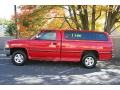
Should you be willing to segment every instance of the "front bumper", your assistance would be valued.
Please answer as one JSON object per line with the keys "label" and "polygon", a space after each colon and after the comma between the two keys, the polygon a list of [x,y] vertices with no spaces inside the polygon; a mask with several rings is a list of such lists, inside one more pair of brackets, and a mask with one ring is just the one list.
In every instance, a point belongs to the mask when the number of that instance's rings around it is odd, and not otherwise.
{"label": "front bumper", "polygon": [[6,56],[10,56],[10,48],[4,48],[4,53],[5,51]]}

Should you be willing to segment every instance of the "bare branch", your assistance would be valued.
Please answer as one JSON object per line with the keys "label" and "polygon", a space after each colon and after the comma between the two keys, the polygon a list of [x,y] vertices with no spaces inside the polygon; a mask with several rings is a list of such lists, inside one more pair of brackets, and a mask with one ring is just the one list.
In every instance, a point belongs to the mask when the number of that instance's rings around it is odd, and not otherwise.
{"label": "bare branch", "polygon": [[101,15],[101,9],[99,15],[95,18],[95,22]]}
{"label": "bare branch", "polygon": [[74,22],[73,19],[74,21],[73,17],[73,14],[70,6],[69,8],[69,14],[72,21]]}
{"label": "bare branch", "polygon": [[119,22],[120,22],[120,21],[116,21]]}
{"label": "bare branch", "polygon": [[59,28],[61,29],[63,26],[66,20],[65,19]]}
{"label": "bare branch", "polygon": [[[58,18],[65,18],[63,17],[48,17],[43,19],[47,19]],[[66,17],[68,19],[72,19],[67,17]]]}
{"label": "bare branch", "polygon": [[116,30],[116,29],[120,27],[120,25],[119,25],[113,29],[110,33],[111,33]]}
{"label": "bare branch", "polygon": [[74,29],[69,22],[66,17],[67,16],[64,16],[65,20],[69,26],[70,28]]}

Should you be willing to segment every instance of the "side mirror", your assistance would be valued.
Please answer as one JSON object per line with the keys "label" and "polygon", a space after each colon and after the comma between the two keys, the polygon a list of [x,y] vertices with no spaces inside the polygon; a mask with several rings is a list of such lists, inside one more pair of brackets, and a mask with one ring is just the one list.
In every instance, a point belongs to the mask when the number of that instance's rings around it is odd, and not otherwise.
{"label": "side mirror", "polygon": [[39,38],[39,36],[37,34],[34,38],[34,40],[38,40]]}
{"label": "side mirror", "polygon": [[37,35],[34,37],[37,39],[40,37]]}

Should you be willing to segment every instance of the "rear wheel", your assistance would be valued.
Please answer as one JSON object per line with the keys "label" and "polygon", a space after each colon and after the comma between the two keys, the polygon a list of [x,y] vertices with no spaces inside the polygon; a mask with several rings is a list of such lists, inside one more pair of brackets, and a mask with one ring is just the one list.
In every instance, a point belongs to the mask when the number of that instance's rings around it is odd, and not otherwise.
{"label": "rear wheel", "polygon": [[82,61],[82,65],[87,68],[94,68],[95,67],[97,63],[97,59],[95,55],[93,54],[87,54],[83,56]]}
{"label": "rear wheel", "polygon": [[12,55],[12,61],[14,65],[21,66],[25,64],[27,60],[27,56],[25,52],[21,50],[17,50],[19,51],[15,51]]}

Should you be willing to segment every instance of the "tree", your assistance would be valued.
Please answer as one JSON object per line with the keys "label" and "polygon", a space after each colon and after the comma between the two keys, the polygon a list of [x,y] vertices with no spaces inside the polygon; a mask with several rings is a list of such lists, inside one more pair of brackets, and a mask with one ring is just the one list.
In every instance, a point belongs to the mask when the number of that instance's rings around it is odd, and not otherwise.
{"label": "tree", "polygon": [[[62,28],[67,27],[66,23],[63,23],[64,25],[62,25],[62,21],[63,22],[64,22],[64,16],[63,18],[64,12],[65,11],[61,8],[59,7],[61,6],[41,6],[29,5],[25,6],[27,5],[23,6],[20,6],[19,9],[21,10],[20,14],[19,12],[17,17],[19,20],[18,24],[17,24],[20,28],[19,30],[21,35],[20,36],[20,37],[29,36],[27,37],[31,36],[36,33],[41,29],[57,29],[59,28],[64,29]],[[61,17],[62,15],[62,19]]]}
{"label": "tree", "polygon": [[50,6],[41,5],[43,6],[29,5],[23,5],[18,8],[20,8],[20,12],[17,15],[18,20],[19,18],[19,22],[17,24],[20,28],[19,30],[22,38],[23,37],[31,36],[36,33],[41,29],[70,29],[87,30],[92,30],[105,31],[109,33],[110,33],[120,27],[120,5],[108,5],[104,6],[100,5],[72,5],[58,6],[54,5]]}
{"label": "tree", "polygon": [[14,22],[10,20],[2,19],[1,17],[0,22],[0,24],[4,26],[5,26],[6,29],[5,32],[7,35],[14,36],[16,32],[16,26]]}
{"label": "tree", "polygon": [[115,27],[115,24],[119,22],[120,18],[120,5],[114,5],[116,6],[110,5],[106,7],[109,9],[106,10],[105,15],[106,16],[105,19],[105,23],[104,30],[109,33],[110,33],[119,27],[120,25],[119,25]]}
{"label": "tree", "polygon": [[[76,26],[75,29],[86,30],[91,30],[89,29],[94,30],[95,30],[96,23],[95,23],[99,18],[101,15],[101,9],[98,10],[97,9],[102,6],[98,6],[94,5],[92,6],[84,5],[76,5],[72,6],[68,6],[69,9],[68,9],[70,17],[71,20],[68,21],[66,18],[66,23],[67,21],[71,27],[72,27],[70,23],[68,22],[70,21],[72,21]],[[92,19],[91,17],[92,15]],[[91,25],[91,29],[90,27]],[[96,12],[97,11],[97,14]]]}
{"label": "tree", "polygon": [[120,23],[120,5],[111,5],[101,6],[91,5],[93,6],[87,5],[76,5],[72,6],[68,6],[68,10],[70,18],[69,21],[67,18],[66,21],[69,25],[71,27],[73,26],[70,23],[71,20],[73,24],[74,23],[76,27],[74,27],[74,29],[87,30],[93,30],[97,29],[98,24],[97,20],[101,19],[102,16],[102,20],[105,20],[105,24],[103,24],[104,30],[105,31],[109,33],[113,32],[115,30],[120,27],[120,24],[117,23]]}
{"label": "tree", "polygon": [[11,21],[8,25],[7,23],[6,34],[7,34],[11,36],[14,36],[16,32],[17,28],[14,22]]}

